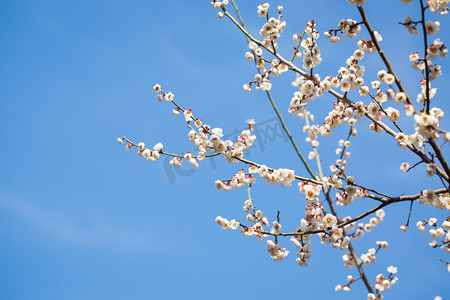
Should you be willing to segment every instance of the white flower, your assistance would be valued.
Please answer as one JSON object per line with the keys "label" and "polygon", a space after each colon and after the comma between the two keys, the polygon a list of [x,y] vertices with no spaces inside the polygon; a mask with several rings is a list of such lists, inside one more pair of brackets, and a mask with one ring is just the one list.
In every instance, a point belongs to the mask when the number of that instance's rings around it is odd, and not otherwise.
{"label": "white flower", "polygon": [[216,180],[215,182],[215,186],[217,189],[218,190],[222,189],[223,185],[223,182],[220,180]]}
{"label": "white flower", "polygon": [[374,35],[376,40],[379,42],[381,42],[383,40],[381,35],[376,31],[374,31]]}
{"label": "white flower", "polygon": [[193,166],[197,168],[198,168],[199,164],[198,165],[198,160],[197,160],[193,158],[192,157],[189,161],[192,165]]}
{"label": "white flower", "polygon": [[297,258],[296,261],[297,265],[302,266],[306,266],[307,268],[308,264],[308,263],[306,259],[304,258]]}
{"label": "white flower", "polygon": [[235,230],[240,226],[240,222],[237,220],[234,219],[230,221],[230,228],[234,230]]}
{"label": "white flower", "polygon": [[436,21],[431,21],[431,20],[427,22],[425,26],[427,34],[432,35],[438,34],[437,33],[440,27],[440,22]]}
{"label": "white flower", "polygon": [[394,274],[398,273],[397,272],[397,267],[389,266],[387,269],[388,272]]}
{"label": "white flower", "polygon": [[280,249],[279,245],[275,244],[273,241],[269,240],[267,242],[267,250],[270,254],[271,255],[271,259],[275,261],[278,261],[283,259],[288,255],[289,251],[288,251],[284,248]]}
{"label": "white flower", "polygon": [[389,85],[393,84],[395,82],[395,78],[393,74],[387,74],[384,79],[384,82]]}
{"label": "white flower", "polygon": [[202,122],[200,118],[199,120],[198,117],[194,122],[195,126],[197,127],[201,127],[202,126]]}
{"label": "white flower", "polygon": [[402,144],[400,143],[405,143],[406,141],[406,135],[402,132],[400,132],[396,134],[395,138],[397,142],[397,143]]}
{"label": "white flower", "polygon": [[406,115],[408,116],[412,116],[414,113],[414,106],[411,104],[406,104],[404,108],[405,110]]}
{"label": "white flower", "polygon": [[174,97],[174,94],[172,92],[168,92],[170,93],[165,94],[165,99],[168,101],[173,101]]}
{"label": "white flower", "polygon": [[256,211],[255,216],[259,219],[261,219],[263,216],[263,212],[261,210],[257,210],[259,211]]}
{"label": "white flower", "polygon": [[161,151],[163,147],[164,146],[160,143],[158,143],[152,148],[156,151]]}
{"label": "white flower", "polygon": [[439,237],[439,234],[437,230],[435,229],[430,229],[429,232],[430,236],[434,239],[435,239]]}
{"label": "white flower", "polygon": [[337,222],[337,218],[333,215],[329,214],[327,214],[323,219],[322,221],[326,229],[333,227]]}
{"label": "white flower", "polygon": [[223,219],[222,227],[224,230],[228,230],[230,227],[230,223],[227,219]]}
{"label": "white flower", "polygon": [[190,110],[192,109],[188,109],[184,111],[185,121],[187,122],[192,121],[193,115],[192,111]]}
{"label": "white flower", "polygon": [[[443,250],[450,254],[450,245],[446,244],[447,245],[442,245],[441,248]],[[447,264],[447,268],[450,273],[450,264]]]}
{"label": "white flower", "polygon": [[192,158],[192,154],[190,152],[186,152],[186,155],[185,153],[184,157],[186,161],[190,161]]}
{"label": "white flower", "polygon": [[442,227],[448,229],[450,229],[450,217],[447,217],[442,224]]}
{"label": "white flower", "polygon": [[406,100],[407,98],[405,93],[403,92],[400,92],[396,93],[395,97],[395,101],[399,104],[406,102]]}
{"label": "white flower", "polygon": [[245,56],[249,61],[253,61],[254,60],[254,56],[252,52],[247,52],[246,51]]}
{"label": "white flower", "polygon": [[360,6],[366,2],[366,0],[349,0],[347,1],[351,4],[354,4],[358,6]]}
{"label": "white flower", "polygon": [[161,85],[157,84],[155,84],[155,87],[154,85],[153,90],[157,93],[161,91]]}
{"label": "white flower", "polygon": [[412,62],[414,62],[420,59],[420,57],[418,53],[419,52],[415,52],[409,56],[409,60]]}
{"label": "white flower", "polygon": [[[373,81],[372,80],[371,85],[373,89],[378,89],[381,83],[379,82],[381,81]],[[381,73],[381,74],[384,78],[383,73]],[[379,72],[378,74],[380,74]]]}
{"label": "white flower", "polygon": [[404,162],[406,163],[402,163],[400,166],[400,170],[405,171],[405,172],[409,170],[409,166],[410,166],[408,162]]}
{"label": "white flower", "polygon": [[383,218],[385,215],[385,213],[383,209],[381,209],[376,212],[376,216],[379,218]]}
{"label": "white flower", "polygon": [[435,173],[437,169],[437,165],[434,163],[431,163],[427,164],[427,167],[426,172],[428,177],[432,177]]}
{"label": "white flower", "polygon": [[260,56],[263,54],[263,50],[260,48],[256,48],[254,51],[255,55]]}
{"label": "white flower", "polygon": [[281,226],[277,221],[274,221],[273,224],[273,226],[270,232],[273,234],[280,234]]}
{"label": "white flower", "polygon": [[448,0],[428,0],[427,3],[427,4],[430,8],[430,9],[433,13],[438,12],[442,10],[446,12],[445,8],[449,3],[450,1]]}
{"label": "white flower", "polygon": [[386,111],[387,115],[392,122],[394,122],[398,120],[400,118],[399,111],[391,107],[388,107],[388,108],[384,110]]}
{"label": "white flower", "polygon": [[252,91],[251,86],[248,84],[244,84],[243,87],[244,90],[249,92]]}
{"label": "white flower", "polygon": [[423,223],[420,221],[418,221],[416,225],[421,232],[424,232],[426,230]]}
{"label": "white flower", "polygon": [[152,150],[151,155],[155,160],[160,158],[160,153],[155,151],[153,151]]}
{"label": "white flower", "polygon": [[142,151],[141,155],[143,158],[147,158],[148,159],[151,155],[152,157],[152,152],[148,149],[144,149],[146,150]]}
{"label": "white flower", "polygon": [[[380,70],[377,74],[377,76],[380,81],[384,81],[386,76],[388,75],[386,71],[384,70]],[[377,87],[372,87],[375,88],[379,88]]]}
{"label": "white flower", "polygon": [[360,87],[359,92],[360,96],[364,97],[365,96],[369,93],[369,87],[368,87],[364,85]]}

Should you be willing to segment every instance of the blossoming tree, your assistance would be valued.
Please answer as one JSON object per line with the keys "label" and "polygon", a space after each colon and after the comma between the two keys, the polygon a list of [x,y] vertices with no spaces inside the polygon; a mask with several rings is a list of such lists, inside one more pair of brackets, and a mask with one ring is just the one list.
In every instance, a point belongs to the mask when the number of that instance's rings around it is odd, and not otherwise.
{"label": "blossoming tree", "polygon": [[[346,282],[335,285],[335,291],[350,291],[354,283],[361,282],[367,291],[367,299],[382,299],[384,292],[398,281],[396,266],[380,267],[381,272],[374,278],[367,277],[364,266],[375,262],[377,253],[388,247],[388,241],[374,241],[374,247],[358,254],[354,246],[357,240],[381,223],[385,217],[384,208],[403,201],[409,204],[409,212],[398,232],[409,230],[413,207],[429,206],[442,211],[450,211],[450,168],[446,160],[449,152],[450,128],[441,128],[439,123],[445,116],[440,103],[447,100],[432,85],[442,77],[440,61],[447,56],[448,48],[437,35],[440,29],[439,17],[447,14],[450,0],[400,0],[407,5],[403,17],[399,22],[392,21],[392,26],[403,26],[406,34],[423,42],[422,48],[411,51],[409,58],[412,70],[418,77],[419,94],[413,96],[403,84],[383,47],[382,33],[375,30],[367,16],[364,7],[365,0],[348,0],[359,13],[359,20],[343,19],[331,29],[319,34],[315,20],[308,20],[302,31],[292,36],[292,49],[282,49],[278,44],[289,21],[283,19],[283,6],[273,7],[268,3],[259,4],[255,10],[261,21],[259,32],[253,33],[247,30],[235,1],[211,1],[220,19],[228,19],[246,39],[249,48],[244,57],[255,67],[255,75],[242,85],[245,91],[261,93],[268,99],[294,151],[303,165],[303,169],[294,171],[289,165],[278,168],[268,165],[263,161],[251,161],[246,154],[257,138],[253,132],[258,123],[251,119],[245,121],[248,127],[235,139],[225,139],[223,129],[211,119],[207,124],[189,106],[189,102],[176,100],[171,88],[155,84],[153,88],[159,102],[169,102],[173,114],[179,115],[188,127],[188,140],[195,145],[195,152],[191,150],[182,155],[173,153],[181,149],[166,151],[161,142],[157,142],[152,148],[123,136],[117,140],[128,149],[137,148],[137,154],[148,161],[156,161],[162,156],[171,156],[170,165],[178,168],[187,163],[197,168],[206,160],[222,155],[228,163],[239,164],[239,170],[228,178],[214,180],[217,190],[231,191],[237,189],[246,189],[242,216],[216,217],[215,222],[225,230],[236,230],[245,236],[265,241],[270,258],[275,261],[283,260],[296,250],[295,262],[300,266],[307,267],[317,241],[329,247],[341,250],[344,266],[356,269],[355,274],[349,275]],[[415,161],[405,161],[396,167],[403,171],[434,179],[432,184],[424,183],[418,186],[414,194],[406,194],[400,185],[394,195],[372,186],[354,174],[350,166],[360,162],[351,160],[349,150],[354,143],[371,143],[371,135],[386,135],[389,143],[394,144],[415,157]],[[283,214],[273,205],[274,214],[261,211],[251,192],[259,182],[297,189],[301,196],[304,210],[298,217],[296,226],[290,229],[283,226]],[[418,220],[414,227],[423,232],[428,231],[431,239],[430,246],[446,255],[450,250],[450,217],[438,218],[432,217]],[[336,48],[345,39],[356,39],[353,53],[348,57],[343,57],[342,66],[332,74],[320,74],[315,71],[326,61],[326,54],[323,58],[318,43],[336,43]],[[331,137],[344,127],[348,133],[339,140],[337,149],[333,150],[338,158],[326,166],[321,158],[322,153],[330,150],[319,147],[319,140]],[[291,99],[274,100],[272,89],[276,77],[291,76],[293,89]],[[295,140],[282,115],[283,110],[301,120],[306,142],[301,145]],[[359,201],[370,203],[371,208],[350,216],[346,210]],[[330,109],[318,118],[311,112],[317,101],[326,101]],[[365,70],[364,59],[368,56],[379,56],[378,70]],[[375,181],[383,181],[383,177],[372,170]],[[441,262],[450,268],[449,259],[440,258]],[[418,18],[409,17],[413,10],[418,10]],[[419,166],[426,166],[425,172],[418,172]],[[361,138],[360,131],[372,133]],[[382,143],[373,147],[385,147]],[[277,215],[270,220],[268,215]],[[366,79],[375,76],[375,80]]]}

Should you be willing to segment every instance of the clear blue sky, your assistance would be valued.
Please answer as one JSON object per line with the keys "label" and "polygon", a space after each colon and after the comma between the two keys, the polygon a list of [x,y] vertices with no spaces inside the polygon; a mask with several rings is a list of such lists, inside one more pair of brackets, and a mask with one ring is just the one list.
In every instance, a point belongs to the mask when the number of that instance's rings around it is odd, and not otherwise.
{"label": "clear blue sky", "polygon": [[[271,262],[265,244],[231,231],[224,231],[213,222],[217,215],[244,220],[243,203],[247,197],[246,189],[229,192],[215,191],[214,180],[228,178],[245,166],[228,164],[221,158],[203,162],[197,171],[184,167],[177,173],[162,159],[151,164],[116,143],[116,138],[123,135],[151,146],[162,141],[165,150],[177,153],[193,150],[183,120],[172,115],[169,103],[158,103],[152,88],[157,81],[175,94],[176,100],[213,127],[222,127],[226,135],[245,127],[245,119],[254,118],[266,131],[275,126],[274,113],[264,93],[243,91],[242,85],[252,79],[255,73],[254,65],[243,58],[247,47],[243,36],[227,19],[219,20],[215,9],[206,1],[84,1],[2,1],[0,12],[0,101],[2,142],[0,161],[0,299],[180,299],[307,298],[364,299],[366,293],[359,282],[350,293],[335,293],[332,288],[338,283],[344,283],[348,274],[357,275],[356,270],[344,268],[341,257],[343,253],[314,239],[310,267],[302,268],[295,265],[295,248],[287,239],[280,242],[292,252],[283,262]],[[398,267],[399,282],[385,294],[386,299],[432,299],[437,295],[450,297],[449,274],[438,257],[450,260],[448,254],[428,246],[431,237],[412,226],[406,234],[398,229],[406,222],[409,206],[405,203],[386,208],[385,222],[354,244],[359,254],[375,246],[376,240],[387,240],[391,246],[377,255],[377,263],[364,267],[371,281],[391,264]],[[365,120],[358,128],[360,135],[352,142],[349,170],[364,184],[393,195],[416,193],[422,189],[440,187],[437,181],[426,178],[423,166],[405,175],[398,168],[403,161],[417,162],[416,157],[392,144],[392,139],[369,131]],[[367,2],[367,15],[384,38],[382,45],[411,95],[417,95],[419,75],[409,67],[408,55],[415,51],[423,51],[420,39],[407,33],[398,23],[408,15],[418,16],[417,3],[407,6],[396,0]],[[287,27],[280,43],[281,52],[291,56],[292,33],[301,33],[307,20],[315,19],[320,33],[336,27],[341,18],[359,19],[356,8],[343,0],[336,1],[271,1],[274,13],[277,5],[284,5]],[[297,227],[304,211],[304,199],[297,189],[265,185],[260,179],[252,190],[255,203],[273,221],[279,208],[284,230]],[[248,158],[271,166],[295,169],[297,174],[306,175],[290,144],[281,136],[265,141],[263,134]],[[333,45],[322,37],[318,42],[324,59],[317,71],[323,75],[334,75],[356,48],[356,39]],[[294,90],[291,85],[294,73],[273,80],[273,95],[296,139],[303,142],[302,122],[286,112]],[[449,113],[448,61],[437,59],[444,73],[433,85],[438,91],[435,104]],[[258,1],[239,1],[242,15],[249,30],[256,35],[264,20],[256,16]],[[326,166],[334,161],[337,141],[346,135],[347,128],[342,128],[329,139],[321,138],[319,151]],[[441,222],[449,212],[414,206],[412,224],[435,215]],[[332,99],[324,96],[310,106],[320,124],[330,108]],[[376,204],[363,198],[352,207],[338,210],[340,215],[357,215]],[[366,83],[375,79],[380,59],[376,55],[365,57]],[[447,44],[450,40],[448,16],[431,15],[441,22],[440,38]],[[448,118],[440,123],[443,129],[450,129]],[[402,123],[412,133],[411,118]],[[302,151],[307,155],[310,146],[302,142]],[[446,145],[443,150],[448,156],[450,147]]]}

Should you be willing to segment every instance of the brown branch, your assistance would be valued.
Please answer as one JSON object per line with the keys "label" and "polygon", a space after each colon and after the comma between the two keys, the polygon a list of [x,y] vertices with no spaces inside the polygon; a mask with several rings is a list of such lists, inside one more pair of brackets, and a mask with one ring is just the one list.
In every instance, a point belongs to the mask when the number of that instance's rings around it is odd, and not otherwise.
{"label": "brown branch", "polygon": [[441,151],[439,147],[436,143],[434,139],[429,139],[429,143],[432,147],[435,152],[436,156],[444,169],[447,175],[447,177],[445,179],[450,183],[449,179],[450,177],[450,169],[444,157],[443,156]]}

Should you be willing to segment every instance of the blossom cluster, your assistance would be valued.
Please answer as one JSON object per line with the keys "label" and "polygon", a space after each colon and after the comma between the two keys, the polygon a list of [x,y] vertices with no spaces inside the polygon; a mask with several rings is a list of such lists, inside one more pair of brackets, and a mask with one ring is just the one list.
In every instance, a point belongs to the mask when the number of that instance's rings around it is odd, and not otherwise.
{"label": "blossom cluster", "polygon": [[294,171],[289,169],[283,168],[277,170],[271,171],[267,166],[263,165],[262,165],[258,167],[252,166],[249,168],[249,172],[252,173],[258,173],[259,177],[265,178],[266,183],[275,184],[273,185],[279,184],[283,186],[289,187],[291,186],[291,182],[295,179],[295,176]]}
{"label": "blossom cluster", "polygon": [[[344,231],[346,235],[350,237],[353,242],[364,235],[366,231],[368,233],[372,231],[373,227],[380,225],[384,218],[385,214],[384,210],[381,209],[376,212],[376,217],[374,217],[370,218],[368,223],[359,223],[357,224],[357,228],[355,231],[356,225],[354,222],[353,222],[344,226]],[[342,219],[342,221],[346,222],[352,219],[350,218],[352,217],[347,217]],[[381,244],[379,245],[377,241],[377,246],[381,246]]]}
{"label": "blossom cluster", "polygon": [[[378,251],[374,248],[370,248],[367,253],[365,253],[361,254],[360,258],[363,264],[370,264],[375,262],[376,261],[376,257],[375,255],[377,252]],[[387,247],[387,242],[384,242],[386,246],[384,247]]]}
{"label": "blossom cluster", "polygon": [[[382,274],[377,274],[374,286],[375,290],[374,292],[367,295],[367,299],[370,300],[383,299],[383,295],[380,293],[387,290],[398,282],[398,277],[394,276],[398,271],[396,267],[392,266],[388,266],[386,270],[390,273],[387,277]],[[344,291],[348,292],[352,290],[350,285],[354,283],[357,279],[350,275],[347,275],[347,284],[339,284],[334,287],[335,291]]]}
{"label": "blossom cluster", "polygon": [[216,180],[215,185],[218,190],[230,191],[232,188],[235,189],[241,188],[245,186],[245,184],[250,185],[256,182],[255,176],[251,175],[257,173],[260,177],[264,178],[266,183],[275,184],[273,185],[279,184],[283,186],[290,187],[292,181],[296,178],[293,170],[282,168],[277,170],[273,170],[264,165],[259,166],[251,165],[248,169],[247,173],[242,169],[229,180]]}
{"label": "blossom cluster", "polygon": [[437,12],[441,12],[442,15],[447,14],[448,10],[448,8],[447,6],[450,2],[450,0],[427,0],[427,4],[431,11],[431,12],[435,13]]}
{"label": "blossom cluster", "polygon": [[267,46],[272,46],[276,49],[277,47],[275,43],[279,37],[286,25],[286,22],[280,20],[272,17],[268,19],[268,22],[263,25],[259,32],[259,33],[264,39],[262,43]]}
{"label": "blossom cluster", "polygon": [[[222,128],[212,128],[208,125],[204,124],[200,119],[195,117],[191,109],[184,110],[174,102],[174,94],[170,92],[168,93],[164,93],[160,85],[156,84],[153,89],[156,93],[160,93],[157,98],[161,102],[163,98],[175,104],[174,114],[179,115],[180,108],[183,112],[185,121],[191,129],[188,134],[189,139],[199,151],[197,156],[193,156],[189,151],[183,157],[187,162],[191,163],[194,167],[198,167],[198,162],[206,158],[208,150],[222,154],[229,163],[233,163],[236,157],[241,158],[244,156],[243,152],[249,149],[257,138],[252,133],[254,121],[252,120],[248,120],[249,130],[243,130],[234,143],[230,140],[222,140],[223,134]],[[182,165],[182,161],[180,157],[174,157],[169,164],[180,167]],[[194,122],[195,128],[190,125],[190,122]]]}
{"label": "blossom cluster", "polygon": [[[140,157],[144,158],[149,161],[155,161],[159,159],[160,157],[160,153],[162,152],[163,146],[161,143],[156,143],[158,144],[154,145],[153,150],[151,150],[145,147],[145,143],[141,142],[136,145],[129,142],[128,142],[126,146],[127,150],[129,150],[134,146],[138,147],[138,151],[137,153]],[[124,140],[126,140],[126,138],[118,138],[117,140],[119,144],[124,144]]]}
{"label": "blossom cluster", "polygon": [[320,50],[318,47],[316,40],[310,37],[307,37],[307,38],[301,41],[301,47],[304,48],[302,54],[303,52],[303,63],[302,67],[306,70],[310,70],[313,68],[318,66],[322,61]]}
{"label": "blossom cluster", "polygon": [[[359,33],[361,32],[361,28],[360,24],[356,21],[351,19],[343,19],[339,22],[338,26],[339,30],[342,34],[346,35],[350,38],[356,38]],[[324,32],[325,37],[329,38],[332,43],[335,43],[339,41],[343,41],[341,36],[337,35],[338,30],[334,30],[335,34],[334,35],[332,30]]]}
{"label": "blossom cluster", "polygon": [[277,261],[284,259],[289,253],[289,251],[284,248],[280,248],[279,245],[270,240],[268,240],[267,243],[267,251],[270,253],[271,257],[272,260]]}
{"label": "blossom cluster", "polygon": [[226,219],[219,216],[215,218],[215,220],[217,224],[223,228],[225,230],[232,228],[230,229],[236,230],[239,226],[240,225],[239,221],[238,221],[234,219],[230,221]]}
{"label": "blossom cluster", "polygon": [[449,193],[445,193],[437,195],[436,194],[433,189],[428,189],[423,191],[421,197],[417,201],[421,204],[432,206],[439,209],[444,209],[450,210],[450,195]]}
{"label": "blossom cluster", "polygon": [[[394,285],[398,281],[398,277],[392,275],[397,273],[397,268],[392,266],[391,266],[386,269],[390,273],[388,277],[383,276],[385,275],[379,274],[376,276],[375,289],[377,293],[382,292],[387,290]],[[368,299],[376,299],[378,298],[374,297],[376,295],[371,296],[369,293]]]}
{"label": "blossom cluster", "polygon": [[[437,218],[430,218],[427,220],[417,222],[418,229],[422,232],[426,231],[425,225],[428,225],[434,228],[429,230],[430,236],[435,240],[429,243],[430,246],[434,248],[438,247],[450,254],[450,217],[446,217],[446,219],[442,222],[441,227],[437,225]],[[440,243],[435,239],[441,239]]]}

